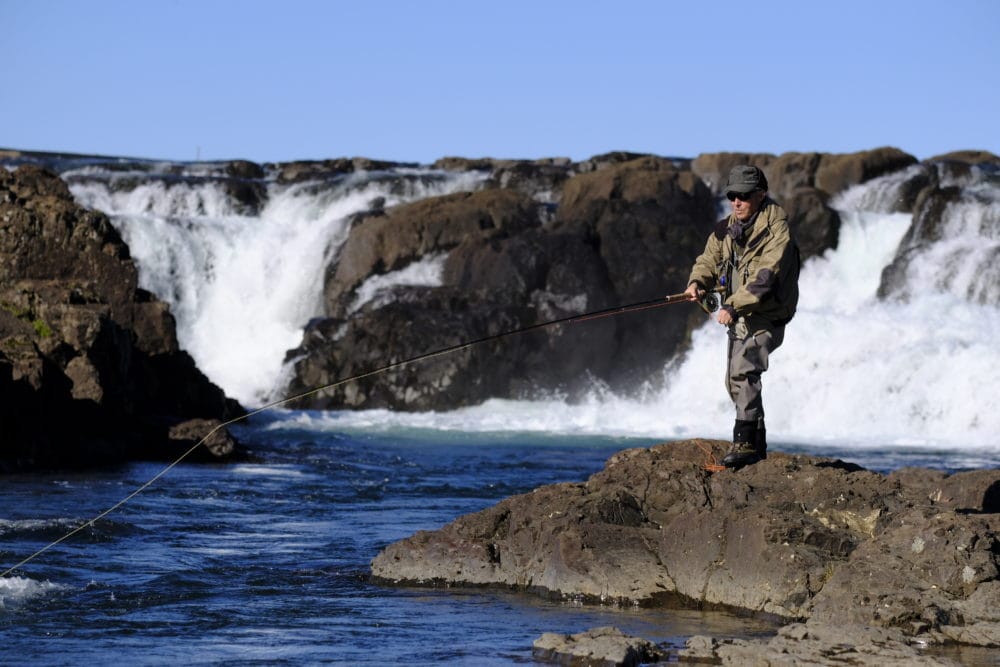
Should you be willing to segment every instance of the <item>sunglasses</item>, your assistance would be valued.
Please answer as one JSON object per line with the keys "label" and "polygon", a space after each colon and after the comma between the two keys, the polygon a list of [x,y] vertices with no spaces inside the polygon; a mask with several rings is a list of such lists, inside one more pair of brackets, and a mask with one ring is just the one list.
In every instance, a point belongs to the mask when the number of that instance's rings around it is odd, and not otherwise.
{"label": "sunglasses", "polygon": [[753,189],[753,191],[746,193],[728,192],[726,195],[728,200],[732,202],[737,199],[744,202],[750,201],[751,197],[758,191]]}

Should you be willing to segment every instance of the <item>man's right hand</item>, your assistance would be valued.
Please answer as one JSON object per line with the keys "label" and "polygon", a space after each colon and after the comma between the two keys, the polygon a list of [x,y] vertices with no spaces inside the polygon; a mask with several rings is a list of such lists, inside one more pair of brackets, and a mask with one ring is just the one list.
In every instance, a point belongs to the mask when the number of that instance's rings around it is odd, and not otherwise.
{"label": "man's right hand", "polygon": [[693,282],[689,285],[685,291],[691,301],[697,301],[704,297],[706,293],[704,289],[700,288],[698,284]]}

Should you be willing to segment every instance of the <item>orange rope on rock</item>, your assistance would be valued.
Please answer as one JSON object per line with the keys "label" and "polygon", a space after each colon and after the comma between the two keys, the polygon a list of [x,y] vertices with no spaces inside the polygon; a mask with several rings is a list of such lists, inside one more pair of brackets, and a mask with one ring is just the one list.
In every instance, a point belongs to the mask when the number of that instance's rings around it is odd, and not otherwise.
{"label": "orange rope on rock", "polygon": [[702,467],[709,472],[718,472],[726,470],[726,467],[720,464],[709,446],[701,441],[695,441],[695,443],[701,450],[705,456],[705,462]]}

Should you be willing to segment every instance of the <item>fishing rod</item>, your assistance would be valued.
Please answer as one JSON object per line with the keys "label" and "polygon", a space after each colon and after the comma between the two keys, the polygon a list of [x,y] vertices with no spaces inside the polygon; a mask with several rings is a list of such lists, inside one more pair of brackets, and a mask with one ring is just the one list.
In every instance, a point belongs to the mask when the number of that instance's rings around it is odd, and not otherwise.
{"label": "fishing rod", "polygon": [[353,382],[372,377],[399,368],[456,352],[489,342],[558,325],[582,322],[652,309],[680,303],[697,303],[708,315],[719,309],[720,303],[719,290],[706,292],[701,299],[686,292],[620,306],[550,320],[471,340],[384,365],[378,368],[313,388],[307,391],[271,402],[213,427],[198,441],[147,481],[112,506],[0,573],[0,579],[6,578],[19,568],[113,512],[141,493],[189,456],[219,430],[274,408]]}

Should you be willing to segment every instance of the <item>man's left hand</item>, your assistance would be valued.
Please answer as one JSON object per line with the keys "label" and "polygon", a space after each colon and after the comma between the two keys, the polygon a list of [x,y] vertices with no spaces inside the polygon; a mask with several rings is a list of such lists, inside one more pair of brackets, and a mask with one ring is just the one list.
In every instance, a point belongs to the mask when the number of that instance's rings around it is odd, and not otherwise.
{"label": "man's left hand", "polygon": [[721,308],[717,317],[717,321],[721,324],[727,326],[731,325],[735,320],[734,313],[731,307],[724,307]]}

